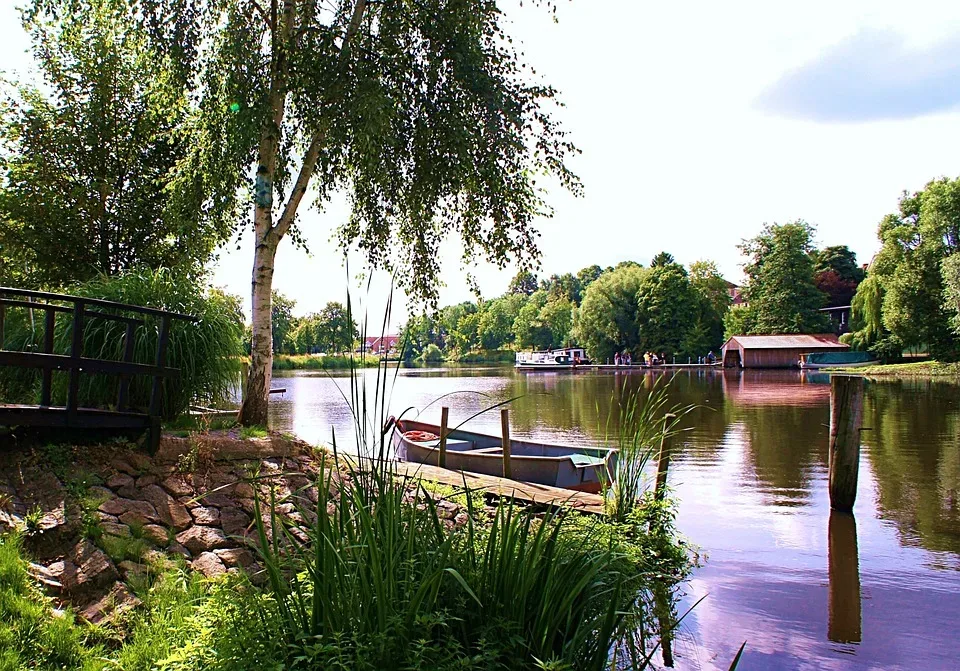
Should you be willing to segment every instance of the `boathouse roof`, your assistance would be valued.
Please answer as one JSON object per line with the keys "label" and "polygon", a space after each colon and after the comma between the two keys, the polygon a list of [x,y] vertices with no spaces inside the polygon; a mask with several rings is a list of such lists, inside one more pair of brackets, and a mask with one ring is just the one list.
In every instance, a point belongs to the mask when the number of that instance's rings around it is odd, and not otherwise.
{"label": "boathouse roof", "polygon": [[743,349],[789,349],[808,348],[821,349],[826,348],[849,349],[849,345],[839,342],[837,335],[831,334],[814,334],[810,335],[794,334],[786,334],[782,335],[764,335],[744,336],[740,335],[731,337],[724,346],[734,340]]}

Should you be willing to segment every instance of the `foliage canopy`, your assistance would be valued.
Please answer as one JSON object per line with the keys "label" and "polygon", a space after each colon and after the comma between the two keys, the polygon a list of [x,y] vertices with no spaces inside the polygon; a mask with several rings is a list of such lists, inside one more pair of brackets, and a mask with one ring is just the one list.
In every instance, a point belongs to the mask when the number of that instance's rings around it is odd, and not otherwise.
{"label": "foliage canopy", "polygon": [[54,15],[27,11],[24,22],[42,78],[41,85],[19,84],[7,88],[0,134],[5,156],[0,202],[0,278],[20,284],[58,287],[143,266],[176,268],[179,272],[200,270],[234,225],[234,209],[209,200],[201,187],[173,179],[174,170],[187,158],[193,141],[188,90],[175,75],[171,57],[156,50],[125,4],[116,0],[91,0]]}
{"label": "foliage canopy", "polygon": [[805,222],[799,220],[786,224],[767,225],[757,237],[742,242],[738,247],[748,260],[743,267],[748,280],[743,294],[749,305],[736,311],[736,316],[731,312],[727,326],[727,335],[737,335],[730,326],[737,326],[740,335],[758,334],[819,333],[829,331],[829,319],[818,310],[825,305],[825,296],[814,284],[814,261],[812,257],[814,228]]}
{"label": "foliage canopy", "polygon": [[947,361],[960,359],[960,343],[951,321],[956,319],[956,260],[950,260],[960,252],[960,180],[941,178],[929,182],[922,191],[901,196],[898,212],[887,215],[880,222],[877,233],[883,245],[870,266],[867,280],[861,284],[854,301],[854,325],[857,330],[851,335],[851,342],[860,349],[884,350],[885,355],[905,347],[926,348],[936,358]]}

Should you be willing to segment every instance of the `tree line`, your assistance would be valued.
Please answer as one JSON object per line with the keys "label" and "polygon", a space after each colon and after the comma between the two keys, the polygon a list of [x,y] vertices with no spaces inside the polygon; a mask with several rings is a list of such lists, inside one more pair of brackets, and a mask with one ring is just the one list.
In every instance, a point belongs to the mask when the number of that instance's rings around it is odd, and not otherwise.
{"label": "tree line", "polygon": [[467,358],[471,353],[519,349],[544,350],[578,344],[585,347],[594,359],[610,359],[619,351],[653,351],[693,357],[719,347],[723,334],[723,317],[730,303],[728,285],[712,262],[702,261],[685,268],[665,252],[654,258],[649,268],[631,261],[604,269],[597,265],[588,266],[575,273],[555,274],[541,280],[529,270],[516,274],[504,295],[484,301],[462,303],[412,317],[401,331],[407,358],[428,360]]}
{"label": "tree line", "polygon": [[685,267],[664,251],[654,256],[648,267],[630,260],[605,269],[597,265],[540,280],[528,270],[515,275],[504,295],[489,300],[456,304],[412,317],[402,330],[407,359],[433,360],[463,359],[500,350],[546,350],[575,345],[585,347],[592,360],[611,361],[616,353],[629,352],[635,360],[648,351],[685,361],[718,351],[725,339],[733,335],[815,333],[835,331],[837,326],[821,308],[849,306],[866,273],[848,246],[814,247],[815,229],[804,221],[765,226],[761,233],[738,246],[747,259],[743,266],[747,281],[741,288],[724,279],[713,261],[697,261]]}
{"label": "tree line", "polygon": [[833,246],[818,250],[814,244],[815,228],[801,219],[790,223],[766,225],[757,237],[743,241],[738,247],[746,259],[743,266],[746,282],[740,293],[742,302],[725,315],[725,335],[808,334],[827,333],[838,329],[823,308],[848,306],[864,275],[864,270],[857,263],[856,255],[846,246]]}
{"label": "tree line", "polygon": [[[295,301],[278,292],[274,292],[272,301],[273,349],[274,354],[328,354],[353,352],[358,343],[360,334],[358,326],[344,305],[334,301],[328,302],[320,312],[310,313],[304,316],[295,316],[293,312],[296,305]],[[248,332],[247,349],[250,344]]]}
{"label": "tree line", "polygon": [[855,348],[872,352],[883,359],[897,358],[906,347],[925,350],[941,361],[960,361],[960,179],[939,178],[930,182],[920,192],[902,194],[897,212],[886,215],[879,224],[877,234],[882,246],[868,268],[865,280],[860,285],[853,299],[852,332],[845,339]]}

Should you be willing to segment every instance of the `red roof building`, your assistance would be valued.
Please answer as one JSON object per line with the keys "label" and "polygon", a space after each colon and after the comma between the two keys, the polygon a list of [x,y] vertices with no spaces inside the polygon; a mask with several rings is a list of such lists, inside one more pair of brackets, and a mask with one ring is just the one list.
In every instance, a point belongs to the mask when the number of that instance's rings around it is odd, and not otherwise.
{"label": "red roof building", "polygon": [[786,368],[797,367],[801,355],[818,352],[842,351],[850,349],[848,345],[840,343],[836,335],[828,334],[803,335],[798,334],[775,335],[733,336],[723,345],[721,359],[725,367],[761,368]]}
{"label": "red roof building", "polygon": [[365,352],[379,356],[396,353],[400,343],[400,337],[397,335],[387,335],[385,336],[368,337],[364,339],[364,346],[363,348]]}

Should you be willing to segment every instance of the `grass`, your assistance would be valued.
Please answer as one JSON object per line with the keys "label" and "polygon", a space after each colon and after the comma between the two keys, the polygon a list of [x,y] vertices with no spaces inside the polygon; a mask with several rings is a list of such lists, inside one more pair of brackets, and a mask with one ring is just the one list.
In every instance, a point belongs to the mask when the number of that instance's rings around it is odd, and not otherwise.
{"label": "grass", "polygon": [[0,538],[0,671],[18,671],[22,669],[36,669],[44,671],[59,669],[80,669],[86,659],[90,659],[100,653],[99,648],[74,621],[70,612],[57,617],[52,616],[51,602],[40,594],[26,570],[26,564],[21,555],[20,537],[15,534]]}
{"label": "grass", "polygon": [[922,377],[926,376],[935,377],[960,377],[960,363],[948,363],[933,361],[924,361],[922,362],[878,365],[858,367],[854,369],[844,368],[831,368],[823,369],[822,372],[833,373],[854,373],[858,375],[908,377]]}
{"label": "grass", "polygon": [[193,433],[202,433],[233,428],[237,425],[236,415],[212,416],[181,414],[172,421],[164,423],[164,431],[183,436]]}
{"label": "grass", "polygon": [[269,433],[266,427],[258,426],[244,426],[239,428],[239,436],[243,439],[259,439],[268,437]]}
{"label": "grass", "polygon": [[273,370],[351,370],[355,368],[370,368],[378,366],[380,362],[379,358],[370,354],[360,355],[274,355]]}

